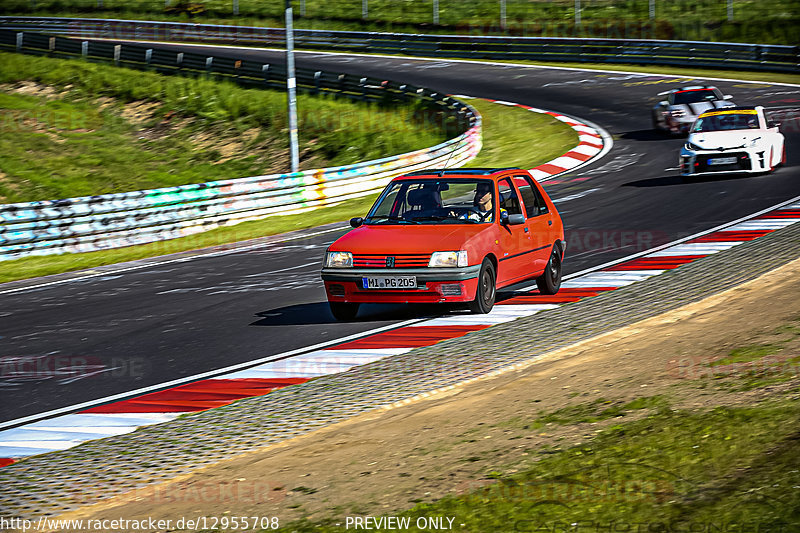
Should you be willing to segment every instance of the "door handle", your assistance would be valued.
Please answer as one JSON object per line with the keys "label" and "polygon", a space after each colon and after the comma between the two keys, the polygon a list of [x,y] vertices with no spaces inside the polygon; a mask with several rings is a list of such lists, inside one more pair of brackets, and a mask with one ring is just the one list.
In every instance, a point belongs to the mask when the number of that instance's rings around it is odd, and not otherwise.
{"label": "door handle", "polygon": [[548,225],[552,226],[550,225],[552,225],[552,220],[548,220]]}
{"label": "door handle", "polygon": [[529,228],[527,227],[525,227],[524,230],[525,233],[528,233],[529,232]]}

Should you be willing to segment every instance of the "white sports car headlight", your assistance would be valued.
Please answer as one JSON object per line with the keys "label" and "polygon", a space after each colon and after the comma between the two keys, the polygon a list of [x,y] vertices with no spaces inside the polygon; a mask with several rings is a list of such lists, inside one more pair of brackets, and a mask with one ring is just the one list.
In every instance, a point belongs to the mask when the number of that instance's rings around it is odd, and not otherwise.
{"label": "white sports car headlight", "polygon": [[464,267],[468,266],[468,261],[467,252],[462,250],[463,251],[441,251],[432,253],[428,267]]}
{"label": "white sports car headlight", "polygon": [[327,252],[326,254],[325,267],[338,268],[344,268],[353,266],[352,252]]}
{"label": "white sports car headlight", "polygon": [[702,150],[702,148],[694,143],[688,142],[684,145],[687,150],[695,151]]}

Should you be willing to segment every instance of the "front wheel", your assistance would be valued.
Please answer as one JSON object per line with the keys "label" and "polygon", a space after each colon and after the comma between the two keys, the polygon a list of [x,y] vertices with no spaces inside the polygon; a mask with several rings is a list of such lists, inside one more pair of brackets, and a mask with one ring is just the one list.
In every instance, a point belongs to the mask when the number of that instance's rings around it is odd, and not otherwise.
{"label": "front wheel", "polygon": [[494,265],[487,257],[483,261],[478,278],[478,286],[476,292],[475,299],[469,303],[469,308],[472,313],[479,314],[486,314],[490,312],[494,305],[496,296],[496,277]]}
{"label": "front wheel", "polygon": [[354,319],[358,312],[360,303],[329,302],[329,307],[334,318],[340,321],[349,321]]}
{"label": "front wheel", "polygon": [[540,294],[547,295],[554,295],[559,291],[561,283],[562,267],[560,254],[558,250],[558,246],[554,246],[550,257],[543,273],[536,281]]}

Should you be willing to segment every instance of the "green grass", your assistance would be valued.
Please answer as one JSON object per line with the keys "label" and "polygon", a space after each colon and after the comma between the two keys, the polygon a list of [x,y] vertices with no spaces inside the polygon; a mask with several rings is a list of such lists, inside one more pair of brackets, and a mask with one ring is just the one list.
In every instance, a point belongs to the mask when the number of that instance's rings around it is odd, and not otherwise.
{"label": "green grass", "polygon": [[[507,475],[495,470],[486,473],[485,478],[499,481],[457,496],[448,496],[434,503],[422,503],[399,515],[413,518],[440,516],[454,517],[460,532],[520,531],[597,531],[598,524],[615,524],[619,531],[796,531],[800,524],[800,455],[797,450],[800,404],[792,400],[781,400],[750,407],[718,408],[706,411],[673,410],[664,406],[656,413],[638,421],[617,425],[602,431],[588,443],[558,451],[541,450],[519,474]],[[300,521],[283,527],[284,531],[311,532],[339,531],[332,520],[315,523]],[[741,523],[761,525],[762,529],[723,529]],[[783,530],[763,528],[781,523],[786,525]]]}
{"label": "green grass", "polygon": [[[726,2],[718,0],[656,0],[656,19],[649,20],[649,0],[595,0],[582,2],[581,25],[575,24],[575,2],[571,0],[550,1],[506,0],[506,28],[501,27],[499,3],[495,0],[439,0],[439,26],[433,26],[432,3],[428,0],[369,0],[367,18],[362,17],[362,0],[306,0],[302,3],[296,0],[294,6],[297,28],[363,31],[393,31],[417,33],[513,34],[531,36],[682,39],[793,44],[800,40],[799,19],[800,6],[797,0],[734,0],[734,21],[727,21]],[[173,1],[170,8],[164,9],[164,3],[151,0],[103,0],[103,9],[98,9],[96,0],[6,0],[0,12],[11,14],[162,19],[276,27],[282,25],[283,1],[239,0],[239,16],[232,16],[232,3],[228,0],[193,0]]]}
{"label": "green grass", "polygon": [[732,350],[728,356],[716,360],[709,363],[711,367],[756,361],[766,356],[777,354],[782,350],[782,346],[775,344],[764,344],[760,345],[756,345],[740,347]]}
{"label": "green grass", "polygon": [[[0,53],[0,83],[35,82],[57,94],[57,99],[12,93],[8,87],[0,100],[4,128],[0,129],[0,152],[3,156],[0,201],[7,203],[136,190],[288,171],[285,99],[283,92],[241,88],[230,83],[142,72],[73,60],[54,59]],[[301,95],[298,102],[301,161],[302,168],[344,165],[428,147],[443,141],[448,136],[442,127],[425,121],[418,105],[381,107],[320,96]],[[138,106],[147,110],[136,124],[121,116]]]}
{"label": "green grass", "polygon": [[476,108],[483,117],[484,134],[483,139],[484,146],[477,158],[467,165],[473,167],[514,166],[529,168],[561,156],[568,149],[578,144],[578,134],[569,127],[558,128],[551,116],[543,114],[524,111],[518,108],[500,105],[477,99],[463,99]]}
{"label": "green grass", "polygon": [[[363,198],[345,201],[338,205],[299,214],[272,217],[262,220],[246,222],[235,226],[222,228],[178,239],[118,249],[80,254],[68,254],[57,256],[29,257],[2,263],[0,270],[0,282],[4,282],[95,267],[99,266],[240,241],[345,220],[355,216],[364,215],[378,195],[372,195]],[[501,150],[491,150],[491,156],[482,155],[476,162],[482,166],[497,167],[515,165],[531,168],[563,153],[577,143],[573,130],[555,119],[516,108],[480,101],[470,101],[482,112],[484,119],[484,138],[505,147]],[[527,150],[521,151],[518,144],[507,140],[521,138],[562,139],[562,144],[543,143],[548,148],[540,150],[534,142]],[[505,126],[510,123],[515,125],[513,132]],[[468,166],[478,166],[473,162]]]}

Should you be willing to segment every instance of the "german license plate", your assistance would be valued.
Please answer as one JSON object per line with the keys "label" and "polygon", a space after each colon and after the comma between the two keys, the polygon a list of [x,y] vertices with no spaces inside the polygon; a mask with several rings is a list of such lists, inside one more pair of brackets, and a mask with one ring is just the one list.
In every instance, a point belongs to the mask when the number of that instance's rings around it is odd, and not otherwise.
{"label": "german license plate", "polygon": [[362,277],[362,285],[364,289],[416,289],[417,285],[416,276],[379,276],[377,277]]}
{"label": "german license plate", "polygon": [[738,161],[736,157],[725,157],[721,158],[712,158],[708,160],[708,165],[721,165],[734,164]]}

